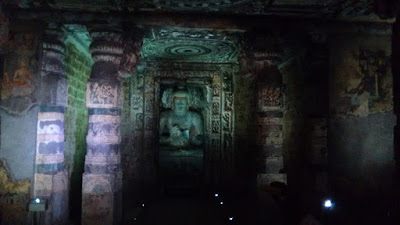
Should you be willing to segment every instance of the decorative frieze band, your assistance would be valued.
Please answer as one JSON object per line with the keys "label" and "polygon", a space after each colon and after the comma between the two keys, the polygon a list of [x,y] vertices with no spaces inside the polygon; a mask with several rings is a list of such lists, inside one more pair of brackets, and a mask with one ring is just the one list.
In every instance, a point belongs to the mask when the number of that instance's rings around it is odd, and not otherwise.
{"label": "decorative frieze band", "polygon": [[59,153],[55,154],[37,154],[36,157],[36,164],[57,164],[64,163],[64,154],[62,153]]}
{"label": "decorative frieze band", "polygon": [[56,112],[39,112],[38,115],[38,120],[44,121],[47,120],[57,120],[64,121],[64,113]]}
{"label": "decorative frieze band", "polygon": [[121,120],[120,116],[110,115],[90,115],[89,119],[89,123],[107,123],[118,124],[122,121]]}
{"label": "decorative frieze band", "polygon": [[121,161],[119,153],[118,155],[113,154],[107,155],[97,155],[87,154],[85,158],[85,162],[86,164],[95,165],[119,165]]}

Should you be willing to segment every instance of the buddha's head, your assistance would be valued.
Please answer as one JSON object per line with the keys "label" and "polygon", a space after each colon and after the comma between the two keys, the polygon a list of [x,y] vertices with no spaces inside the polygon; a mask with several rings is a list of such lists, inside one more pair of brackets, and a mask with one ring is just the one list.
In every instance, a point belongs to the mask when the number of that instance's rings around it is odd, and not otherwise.
{"label": "buddha's head", "polygon": [[184,88],[180,87],[172,93],[171,100],[172,98],[172,109],[175,113],[176,115],[181,116],[186,114],[189,108],[189,101],[190,95],[188,91]]}

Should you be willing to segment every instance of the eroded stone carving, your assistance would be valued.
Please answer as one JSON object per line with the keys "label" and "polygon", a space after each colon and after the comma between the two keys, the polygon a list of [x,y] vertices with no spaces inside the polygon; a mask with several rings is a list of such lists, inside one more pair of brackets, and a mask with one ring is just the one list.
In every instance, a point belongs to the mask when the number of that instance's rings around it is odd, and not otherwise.
{"label": "eroded stone carving", "polygon": [[118,83],[105,81],[106,80],[93,80],[87,84],[87,89],[86,93],[87,93],[86,97],[87,107],[96,108],[115,108],[119,106],[120,104],[120,86]]}
{"label": "eroded stone carving", "polygon": [[180,88],[173,92],[171,97],[172,101],[171,105],[173,110],[162,112],[160,116],[160,128],[159,132],[160,136],[160,144],[167,145],[175,147],[186,147],[192,145],[198,146],[204,143],[203,136],[203,120],[201,116],[198,112],[193,111],[189,111],[189,93],[185,88]]}

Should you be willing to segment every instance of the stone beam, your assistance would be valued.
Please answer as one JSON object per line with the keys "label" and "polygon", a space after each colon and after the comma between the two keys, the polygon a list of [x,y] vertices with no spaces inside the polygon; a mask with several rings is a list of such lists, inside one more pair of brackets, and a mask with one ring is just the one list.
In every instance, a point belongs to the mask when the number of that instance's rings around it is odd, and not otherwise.
{"label": "stone beam", "polygon": [[280,30],[283,26],[293,31],[305,31],[310,32],[316,29],[326,32],[365,32],[372,29],[381,34],[390,34],[392,29],[391,24],[395,22],[395,19],[389,19],[378,21],[360,21],[348,19],[347,20],[330,18],[304,18],[300,19],[295,17],[285,17],[262,15],[221,15],[196,13],[198,14],[180,13],[135,12],[126,13],[116,12],[87,12],[79,11],[79,12],[59,10],[41,10],[13,8],[9,8],[8,11],[14,20],[33,20],[64,23],[69,24],[75,23],[80,24],[98,23],[113,24],[131,23],[137,26],[161,26],[180,27],[202,29],[212,29],[236,32],[242,32],[254,28],[260,28]]}

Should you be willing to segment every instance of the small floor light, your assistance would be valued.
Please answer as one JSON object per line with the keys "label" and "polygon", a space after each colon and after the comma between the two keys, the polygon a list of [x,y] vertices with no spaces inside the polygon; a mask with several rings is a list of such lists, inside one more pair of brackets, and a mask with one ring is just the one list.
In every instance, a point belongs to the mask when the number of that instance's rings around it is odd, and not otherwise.
{"label": "small floor light", "polygon": [[331,209],[333,207],[333,203],[331,199],[327,199],[325,200],[323,205],[325,209]]}
{"label": "small floor light", "polygon": [[233,221],[233,217],[229,217],[229,219],[228,217],[229,221]]}
{"label": "small floor light", "polygon": [[225,204],[221,201],[220,204],[221,205]]}
{"label": "small floor light", "polygon": [[217,197],[220,195],[217,193],[215,193],[214,196]]}

